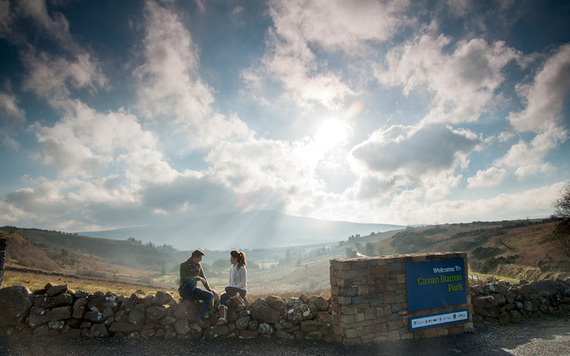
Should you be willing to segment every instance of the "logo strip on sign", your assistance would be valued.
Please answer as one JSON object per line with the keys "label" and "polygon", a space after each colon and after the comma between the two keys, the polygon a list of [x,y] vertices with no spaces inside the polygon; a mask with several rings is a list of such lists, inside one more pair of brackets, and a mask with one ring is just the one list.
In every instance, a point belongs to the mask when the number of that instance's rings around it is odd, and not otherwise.
{"label": "logo strip on sign", "polygon": [[412,331],[427,328],[439,326],[449,324],[461,322],[465,322],[469,320],[469,314],[467,309],[456,310],[456,311],[440,313],[409,318],[410,330]]}

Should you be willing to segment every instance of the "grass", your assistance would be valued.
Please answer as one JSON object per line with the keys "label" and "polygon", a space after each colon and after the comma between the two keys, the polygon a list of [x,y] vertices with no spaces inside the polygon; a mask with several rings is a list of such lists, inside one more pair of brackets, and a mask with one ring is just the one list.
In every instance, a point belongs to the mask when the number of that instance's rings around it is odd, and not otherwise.
{"label": "grass", "polygon": [[502,280],[513,283],[517,283],[521,280],[512,278],[501,276],[490,274],[486,274],[474,272],[468,272],[471,274],[486,278],[493,278],[497,280]]}
{"label": "grass", "polygon": [[89,279],[78,277],[68,277],[38,274],[34,273],[15,271],[5,271],[2,287],[7,287],[17,285],[23,285],[27,287],[32,291],[42,289],[49,283],[56,285],[68,285],[69,288],[76,291],[81,290],[87,291],[93,293],[97,291],[106,292],[112,292],[120,295],[129,296],[133,293],[143,294],[144,295],[154,293],[159,290],[166,291],[177,295],[175,288],[165,288],[158,285],[154,286],[150,285],[129,283],[122,281],[116,281]]}
{"label": "grass", "polygon": [[[68,285],[69,288],[76,291],[83,290],[92,293],[99,291],[104,292],[112,292],[118,295],[129,296],[134,293],[141,295],[155,294],[159,290],[171,293],[177,299],[179,295],[176,286],[172,284],[168,285],[138,284],[121,281],[101,280],[89,278],[75,277],[67,277],[16,271],[5,271],[2,287],[7,287],[17,285],[23,285],[27,287],[32,291],[42,289],[49,283],[56,285]],[[277,296],[286,300],[290,298],[298,298],[304,293],[308,296],[321,296],[326,299],[330,298],[330,289],[303,290],[291,288],[287,291],[271,291],[269,289],[251,289],[246,298],[251,302],[259,298],[266,298],[269,296]],[[218,288],[219,283],[214,284],[214,280],[208,279],[213,288],[220,293],[223,292],[223,287]]]}

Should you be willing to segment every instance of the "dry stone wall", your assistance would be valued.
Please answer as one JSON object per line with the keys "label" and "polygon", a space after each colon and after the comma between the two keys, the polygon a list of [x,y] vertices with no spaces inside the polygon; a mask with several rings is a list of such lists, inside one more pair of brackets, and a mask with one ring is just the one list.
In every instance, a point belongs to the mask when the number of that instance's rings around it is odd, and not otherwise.
{"label": "dry stone wall", "polygon": [[[113,293],[74,291],[63,285],[48,284],[43,289],[32,292],[25,286],[13,286],[0,289],[0,327],[18,332],[30,333],[39,336],[65,335],[71,338],[88,337],[123,337],[153,339],[211,339],[221,337],[232,337],[246,339],[261,337],[297,340],[320,340],[349,344],[417,337],[446,335],[481,322],[511,322],[544,315],[570,315],[570,279],[547,280],[513,285],[503,281],[468,287],[467,294],[473,305],[470,322],[448,327],[435,327],[412,334],[403,320],[410,314],[406,312],[406,299],[400,288],[402,283],[402,268],[380,263],[374,259],[352,259],[343,261],[341,269],[332,268],[337,261],[331,261],[331,299],[303,294],[298,298],[286,299],[276,296],[249,301],[246,310],[238,311],[230,305],[227,325],[215,326],[218,319],[216,307],[209,310],[207,324],[202,327],[195,322],[197,304],[193,302],[180,302],[169,293],[161,291],[145,296],[134,294],[128,297]],[[373,295],[376,291],[364,285],[363,280],[368,279],[372,270],[386,276],[381,287],[378,278],[372,278],[383,291],[380,296]],[[378,332],[380,337],[367,337],[366,332]],[[339,275],[336,271],[345,271]]]}
{"label": "dry stone wall", "polygon": [[299,339],[332,341],[332,319],[329,301],[319,296],[308,296],[304,294],[297,298],[284,299],[276,296],[258,299],[250,303],[245,310],[238,311],[231,304],[228,311],[228,324],[217,327],[218,313],[216,308],[211,308],[205,317],[205,325],[200,326],[194,319],[200,303],[192,301],[180,302],[168,292],[159,291],[155,294],[143,296],[136,294],[126,297],[112,293],[76,291],[72,291],[65,285],[55,285],[47,284],[44,289],[31,292],[26,286],[14,286],[0,289],[0,326],[21,330],[38,336],[64,334],[70,337],[104,337],[123,336],[135,338],[184,339],[208,339],[220,337],[235,337],[245,339],[261,337],[274,337],[282,339]]}

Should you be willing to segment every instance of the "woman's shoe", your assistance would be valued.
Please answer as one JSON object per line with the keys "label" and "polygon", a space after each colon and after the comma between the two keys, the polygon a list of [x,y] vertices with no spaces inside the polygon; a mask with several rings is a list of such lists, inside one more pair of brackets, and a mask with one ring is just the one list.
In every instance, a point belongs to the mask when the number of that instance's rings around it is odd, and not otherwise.
{"label": "woman's shoe", "polygon": [[230,298],[231,299],[233,300],[236,305],[236,310],[239,311],[245,309],[245,302],[238,292],[235,295]]}
{"label": "woman's shoe", "polygon": [[227,318],[227,312],[228,308],[226,306],[222,305],[220,305],[219,308],[219,319],[216,325],[218,326],[227,324],[228,323]]}

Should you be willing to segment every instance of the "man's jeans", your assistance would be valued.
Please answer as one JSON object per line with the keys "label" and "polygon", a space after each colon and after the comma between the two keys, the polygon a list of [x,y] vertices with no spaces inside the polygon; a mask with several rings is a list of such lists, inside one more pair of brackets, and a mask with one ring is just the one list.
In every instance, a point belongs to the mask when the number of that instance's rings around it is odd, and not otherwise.
{"label": "man's jeans", "polygon": [[196,317],[197,320],[200,320],[213,300],[214,295],[210,292],[196,287],[196,280],[192,279],[182,285],[179,291],[181,298],[186,299],[195,299],[203,301],[200,309]]}

